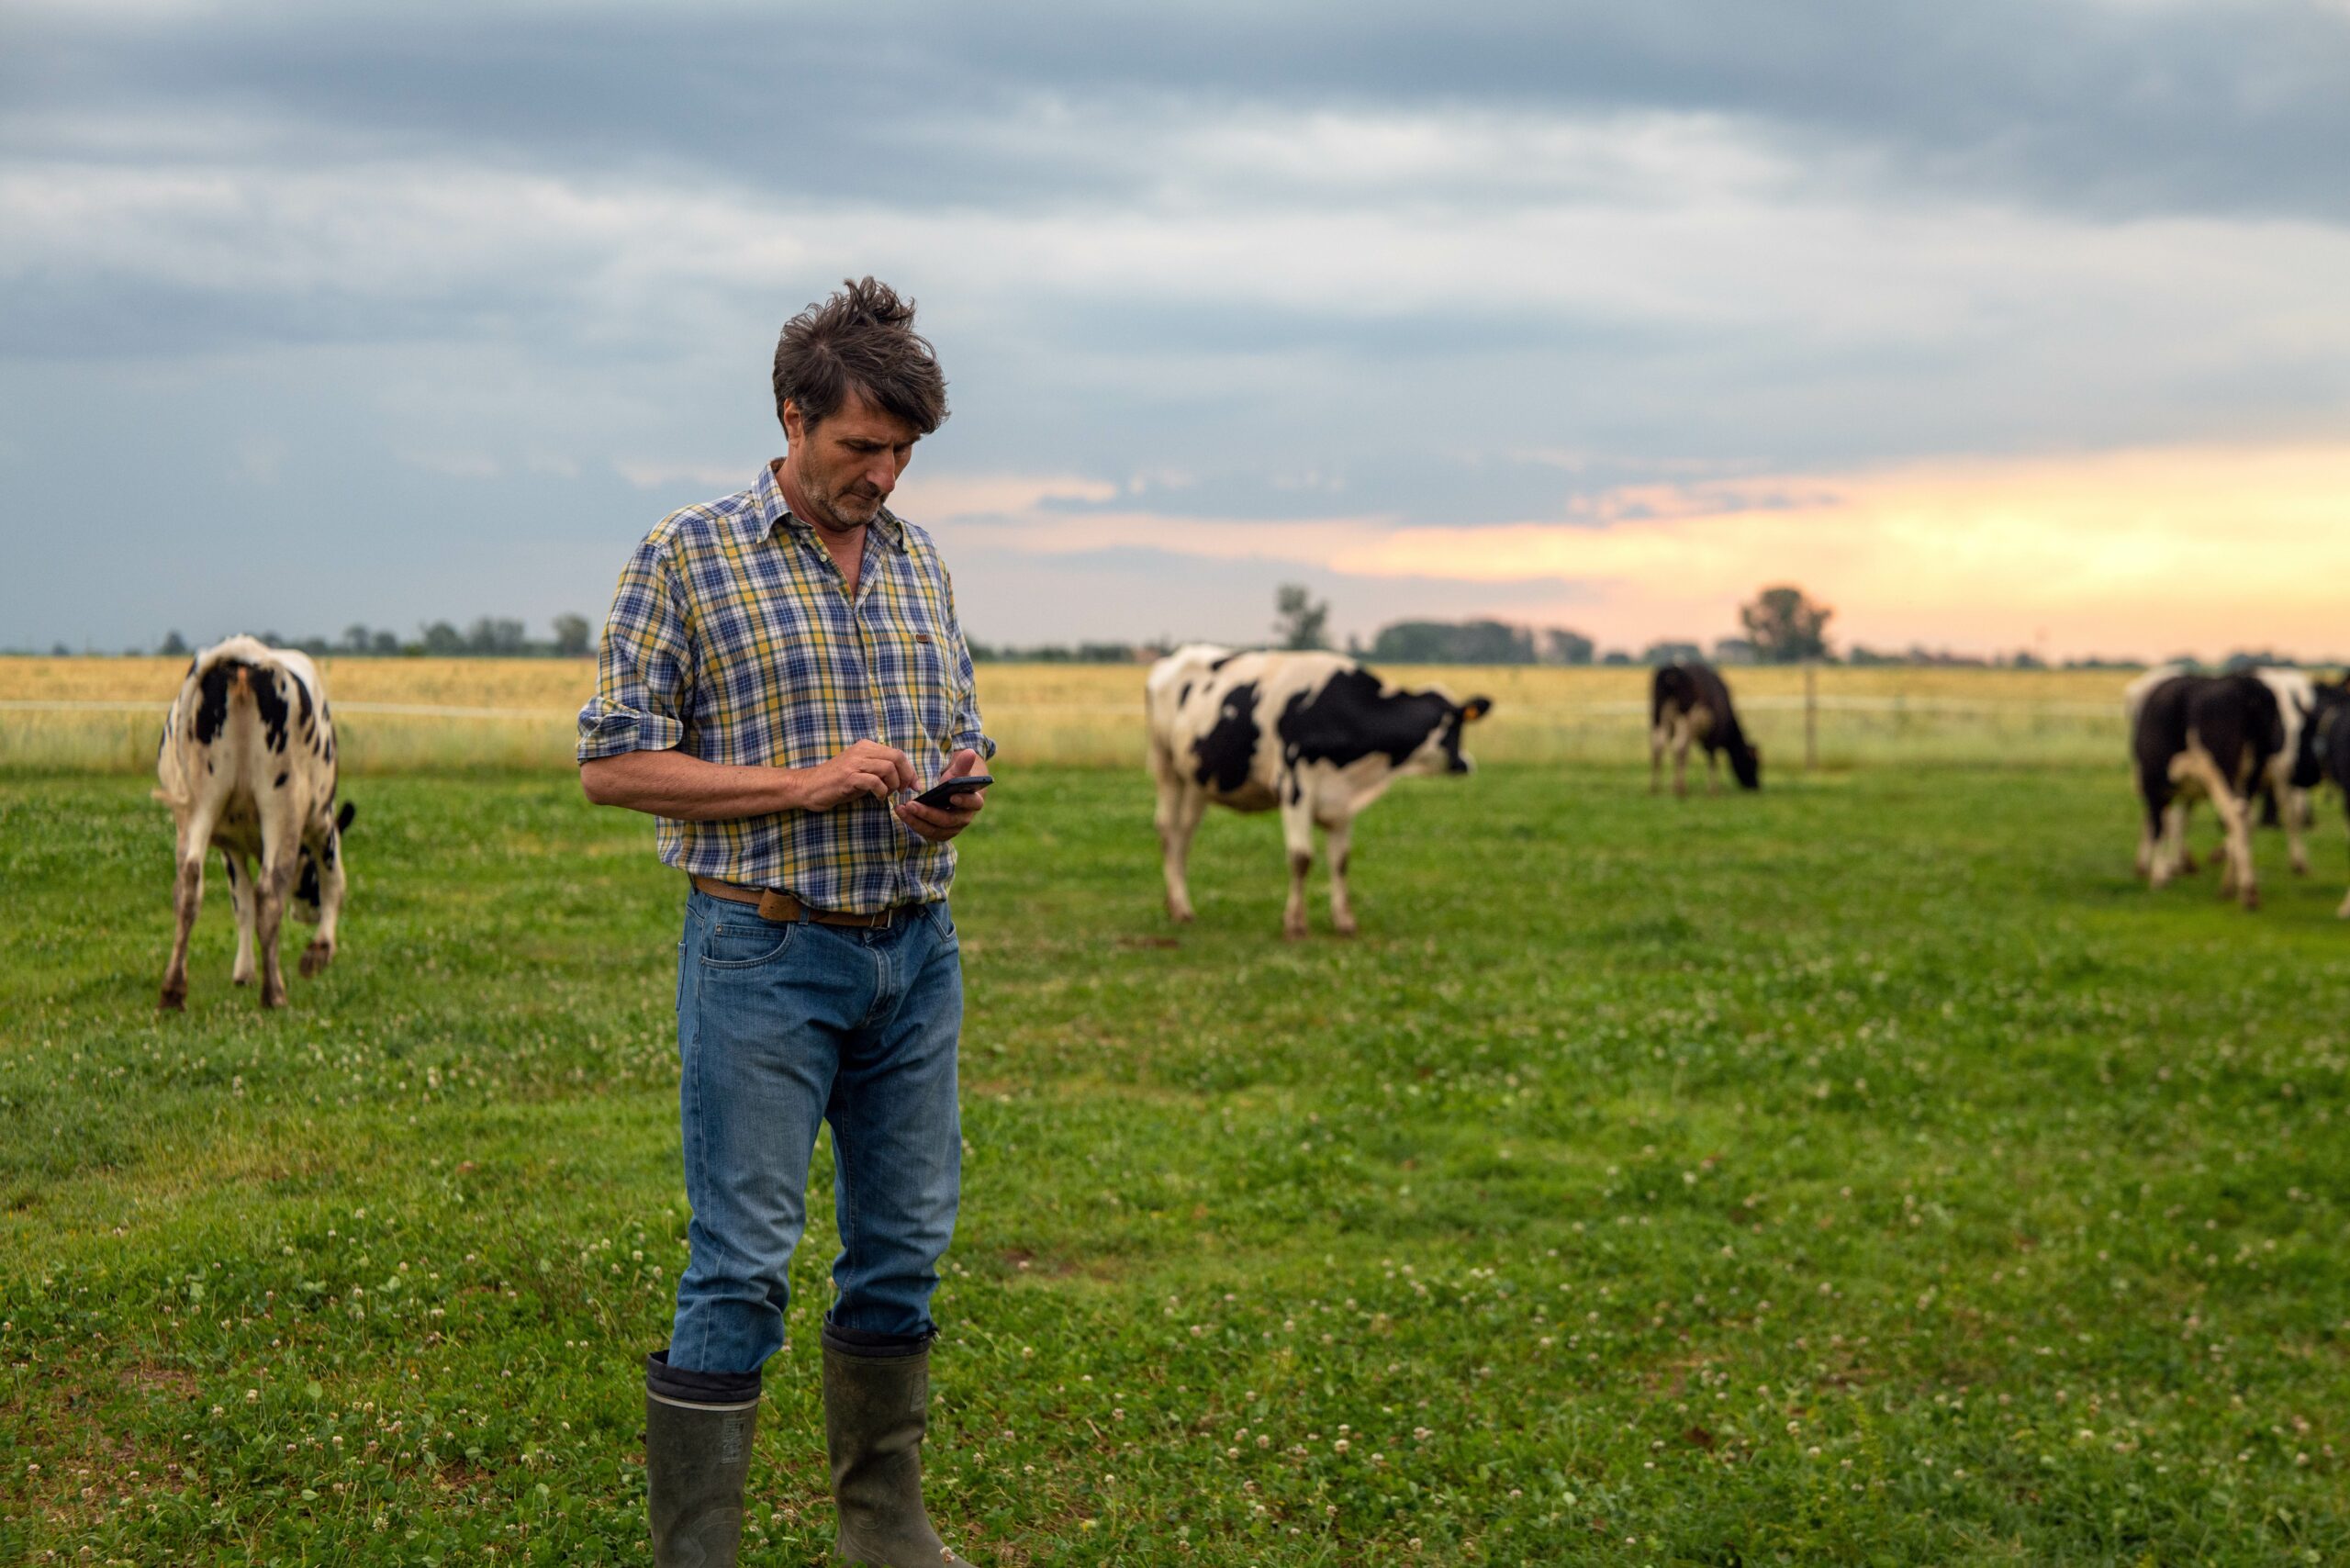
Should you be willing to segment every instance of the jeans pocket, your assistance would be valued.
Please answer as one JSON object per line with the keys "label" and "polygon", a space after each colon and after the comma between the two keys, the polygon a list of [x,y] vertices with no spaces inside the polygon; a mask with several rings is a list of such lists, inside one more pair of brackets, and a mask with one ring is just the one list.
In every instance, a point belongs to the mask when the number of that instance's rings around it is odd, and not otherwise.
{"label": "jeans pocket", "polygon": [[800,927],[799,923],[771,923],[753,917],[728,918],[711,925],[701,940],[699,960],[706,969],[738,969],[756,968],[776,960],[787,951]]}
{"label": "jeans pocket", "polygon": [[948,901],[943,899],[930,902],[925,907],[924,912],[941,943],[947,946],[958,946],[958,935]]}

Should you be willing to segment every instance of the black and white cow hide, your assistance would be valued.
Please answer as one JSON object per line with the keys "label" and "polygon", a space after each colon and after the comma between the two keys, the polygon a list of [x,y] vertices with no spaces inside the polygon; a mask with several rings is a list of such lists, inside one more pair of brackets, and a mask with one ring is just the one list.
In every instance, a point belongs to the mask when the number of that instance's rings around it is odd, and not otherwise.
{"label": "black and white cow hide", "polygon": [[[2317,700],[2311,677],[2296,667],[2263,666],[2248,672],[2267,686],[2277,700],[2283,735],[2283,746],[2271,757],[2265,778],[2255,791],[2262,805],[2256,826],[2281,826],[2287,838],[2289,867],[2296,875],[2306,875],[2311,868],[2304,836],[2314,819],[2312,790],[2321,778],[2304,741],[2304,732]],[[2199,868],[2188,836],[2192,797],[2183,793],[2174,799],[2167,814],[2164,836],[2175,873],[2193,873]],[[2125,687],[2125,711],[2134,741],[2138,713],[2147,695],[2168,680],[2194,672],[2190,665],[2174,662],[2148,669]],[[2142,854],[2140,875],[2149,870]],[[2224,844],[2213,853],[2223,857]]]}
{"label": "black and white cow hide", "polygon": [[2259,901],[2250,835],[2252,801],[2269,780],[2272,764],[2285,745],[2285,725],[2277,695],[2268,684],[2251,673],[2211,676],[2178,673],[2133,691],[2132,718],[2133,767],[2144,812],[2136,861],[2153,888],[2161,888],[2183,867],[2185,804],[2197,798],[2209,799],[2226,834],[2221,893],[2233,892],[2246,910],[2257,909]]}
{"label": "black and white cow hide", "polygon": [[1467,774],[1474,765],[1460,750],[1461,727],[1491,711],[1486,697],[1458,703],[1440,689],[1404,690],[1348,658],[1322,652],[1244,652],[1197,644],[1179,649],[1153,666],[1147,681],[1150,764],[1158,787],[1157,824],[1162,846],[1168,910],[1177,922],[1193,919],[1185,874],[1190,843],[1210,802],[1241,812],[1279,811],[1288,852],[1291,884],[1282,929],[1292,938],[1305,935],[1304,885],[1314,859],[1314,829],[1322,828],[1328,850],[1332,922],[1341,935],[1356,931],[1347,884],[1352,820],[1404,775]]}
{"label": "black and white cow hide", "polygon": [[1663,760],[1669,750],[1673,761],[1673,792],[1685,799],[1687,756],[1693,743],[1702,745],[1707,754],[1708,795],[1718,790],[1719,758],[1727,754],[1737,783],[1744,790],[1759,790],[1761,778],[1761,748],[1745,734],[1727,686],[1717,670],[1703,662],[1679,661],[1657,667],[1651,680],[1651,794],[1661,791]]}
{"label": "black and white cow hide", "polygon": [[[2301,775],[2311,779],[2312,789],[2318,782],[2331,782],[2342,792],[2346,814],[2350,814],[2350,675],[2345,675],[2339,682],[2312,684],[2312,709],[2307,716],[2299,750]],[[2336,911],[2338,918],[2350,920],[2350,892]]]}
{"label": "black and white cow hide", "polygon": [[202,898],[204,861],[212,845],[221,849],[239,934],[232,979],[239,985],[252,982],[259,953],[263,1007],[284,1005],[287,995],[277,953],[280,923],[290,894],[298,918],[319,927],[300,963],[305,977],[322,970],[334,956],[346,879],[340,836],[354,814],[348,802],[336,811],[337,757],[332,723],[320,678],[308,656],[240,635],[203,651],[192,661],[158,743],[156,798],[170,806],[177,829],[173,895],[176,932],[160,997],[164,1009],[184,1008],[187,990],[186,954]]}

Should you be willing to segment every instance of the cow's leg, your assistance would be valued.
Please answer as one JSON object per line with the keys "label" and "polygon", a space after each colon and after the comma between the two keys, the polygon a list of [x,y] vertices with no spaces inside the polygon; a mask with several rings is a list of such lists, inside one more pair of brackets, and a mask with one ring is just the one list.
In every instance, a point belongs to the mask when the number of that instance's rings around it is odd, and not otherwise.
{"label": "cow's leg", "polygon": [[285,820],[289,813],[264,809],[261,827],[263,844],[259,873],[255,880],[256,934],[263,980],[261,1004],[264,1009],[282,1006],[287,1002],[287,990],[279,957],[279,935],[285,906],[298,866],[298,834],[294,823]]}
{"label": "cow's leg", "polygon": [[1719,789],[1719,752],[1709,745],[1706,751],[1707,773],[1707,793],[1709,797],[1718,795]]}
{"label": "cow's leg", "polygon": [[335,955],[339,915],[345,891],[345,876],[340,849],[339,832],[330,820],[325,833],[310,847],[318,863],[319,882],[319,920],[316,935],[304,951],[299,970],[306,979],[325,970]]}
{"label": "cow's leg", "polygon": [[236,851],[224,848],[222,854],[237,929],[237,946],[231,978],[235,985],[252,984],[255,974],[255,924],[256,905],[252,868]]}
{"label": "cow's leg", "polygon": [[2297,876],[2307,876],[2311,869],[2304,834],[2311,814],[2309,791],[2281,786],[2280,811],[2288,842],[2290,870]]}
{"label": "cow's leg", "polygon": [[1339,935],[1351,936],[1357,933],[1357,923],[1351,910],[1348,877],[1350,851],[1351,818],[1342,816],[1325,827],[1325,843],[1330,875],[1330,906],[1334,927]]}
{"label": "cow's leg", "polygon": [[1188,851],[1207,803],[1204,791],[1178,779],[1161,778],[1157,821],[1162,849],[1167,909],[1171,920],[1187,923],[1194,919],[1194,910],[1188,895],[1187,879]]}
{"label": "cow's leg", "polygon": [[[2337,919],[2350,920],[2350,892],[2346,892],[2344,902],[2337,909]],[[2345,818],[2350,818],[2350,786],[2345,786],[2344,792],[2344,796]]]}
{"label": "cow's leg", "polygon": [[1292,803],[1286,797],[1289,791],[1284,788],[1281,813],[1290,876],[1289,894],[1283,915],[1283,935],[1292,940],[1304,937],[1308,931],[1304,902],[1305,883],[1314,860],[1314,823],[1311,806],[1304,802]]}
{"label": "cow's leg", "polygon": [[1651,734],[1651,791],[1652,796],[1662,792],[1663,759],[1671,739],[1671,729],[1668,722],[1662,720],[1652,724]]}
{"label": "cow's leg", "polygon": [[1687,793],[1686,778],[1688,754],[1694,738],[1694,723],[1684,715],[1675,722],[1673,747],[1673,792],[1678,799],[1685,799]]}
{"label": "cow's leg", "polygon": [[2174,798],[2164,813],[2162,847],[2160,853],[2165,867],[2158,886],[2176,876],[2194,874],[2200,868],[2188,844],[2187,834],[2188,802]]}
{"label": "cow's leg", "polygon": [[208,848],[212,821],[200,803],[188,820],[181,825],[176,846],[173,893],[175,934],[158,1002],[162,1010],[183,1010],[187,993],[186,958],[193,927],[202,903],[204,859]]}
{"label": "cow's leg", "polygon": [[2221,894],[2233,894],[2246,910],[2256,910],[2260,904],[2251,843],[2251,821],[2249,802],[2238,795],[2215,758],[2199,745],[2188,747],[2186,766],[2199,778],[2224,831],[2225,868],[2221,884]]}

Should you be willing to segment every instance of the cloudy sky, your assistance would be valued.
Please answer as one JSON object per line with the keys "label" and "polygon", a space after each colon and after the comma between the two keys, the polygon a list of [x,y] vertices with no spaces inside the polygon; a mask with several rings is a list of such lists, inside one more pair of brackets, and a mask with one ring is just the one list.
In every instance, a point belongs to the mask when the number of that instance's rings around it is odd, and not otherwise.
{"label": "cloudy sky", "polygon": [[2076,654],[2350,647],[2350,0],[1994,0],[1872,6],[1818,0],[1496,5],[992,5],[254,4],[0,0],[0,645],[112,647],[225,632],[601,611],[628,545],[669,508],[743,487],[779,447],[766,377],[779,323],[847,274],[877,274],[919,297],[957,411],[919,451],[898,507],[941,538],[971,633],[996,642],[1266,633],[1276,583],[1309,582],[1352,632],[1416,613],[1572,624],[1615,645],[1723,634],[1755,588],[1792,578],[1836,606],[1846,639]]}

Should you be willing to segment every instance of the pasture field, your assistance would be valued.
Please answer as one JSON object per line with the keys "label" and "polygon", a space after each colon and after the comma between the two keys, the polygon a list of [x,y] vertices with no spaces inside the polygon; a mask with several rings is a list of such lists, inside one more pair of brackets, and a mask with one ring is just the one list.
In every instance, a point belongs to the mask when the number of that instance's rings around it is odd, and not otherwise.
{"label": "pasture field", "polygon": [[[1818,671],[1819,760],[1830,768],[1883,763],[2029,766],[2113,765],[2124,754],[2120,694],[2127,678],[2113,671],[1825,667]],[[573,716],[594,686],[592,660],[328,658],[323,665],[347,771],[364,773],[565,767],[572,756]],[[0,775],[70,770],[141,772],[151,769],[160,721],[185,671],[185,660],[0,657]],[[1473,732],[1476,755],[1495,763],[1613,764],[1644,756],[1649,671],[1634,667],[1381,667],[1410,683],[1441,682],[1460,698],[1481,691],[1497,700],[1493,717]],[[979,666],[982,703],[990,731],[1022,766],[1134,766],[1144,753],[1140,666],[989,664]],[[1750,729],[1765,745],[1767,770],[1788,771],[1803,758],[1802,670],[1776,666],[1728,672]]]}
{"label": "pasture field", "polygon": [[[1357,834],[1358,939],[1280,943],[1281,849],[1270,821],[1212,817],[1194,853],[1195,927],[1165,924],[1140,772],[1014,767],[964,843],[966,1208],[941,1294],[931,1495],[947,1536],[981,1564],[2265,1564],[2350,1562],[2350,929],[2335,922],[2343,840],[2328,828],[2316,879],[2296,883],[2266,834],[2267,909],[2246,917],[2198,879],[2151,896],[2129,874],[2133,816],[2118,768],[1862,770],[1717,800],[1652,801],[1632,770],[1510,766],[1400,785]],[[643,1563],[640,1356],[661,1340],[682,1251],[671,1005],[680,890],[640,819],[587,807],[564,774],[358,778],[343,956],[271,1016],[229,982],[230,924],[214,876],[183,1017],[153,1012],[168,934],[168,830],[139,777],[0,780],[0,1557],[39,1563]],[[831,1545],[812,1353],[834,1238],[820,1217],[795,1267],[794,1346],[770,1367],[746,1562],[815,1564]]]}

